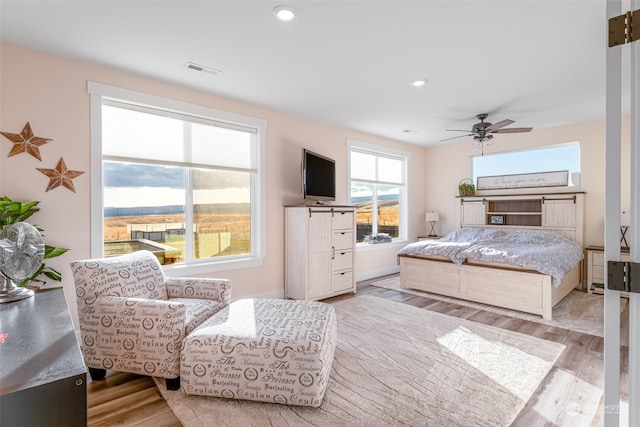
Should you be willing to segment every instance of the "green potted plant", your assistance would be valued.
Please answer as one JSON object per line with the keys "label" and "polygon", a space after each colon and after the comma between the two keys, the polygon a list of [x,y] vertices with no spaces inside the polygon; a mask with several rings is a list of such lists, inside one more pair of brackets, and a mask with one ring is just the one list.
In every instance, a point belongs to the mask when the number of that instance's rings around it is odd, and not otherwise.
{"label": "green potted plant", "polygon": [[[7,225],[19,222],[24,222],[35,213],[39,211],[37,207],[40,201],[22,202],[14,201],[5,196],[0,199],[0,229]],[[16,284],[21,287],[33,287],[37,288],[41,285],[34,285],[34,283],[45,285],[46,281],[39,276],[43,275],[47,278],[58,282],[62,280],[61,274],[53,268],[49,267],[43,262],[40,266],[30,277],[19,283]],[[51,246],[45,244],[44,260],[62,255],[69,250],[65,248],[59,248]],[[36,226],[42,235],[43,230]]]}
{"label": "green potted plant", "polygon": [[459,182],[458,190],[460,196],[473,196],[475,193],[475,186],[471,180],[469,179],[464,179]]}

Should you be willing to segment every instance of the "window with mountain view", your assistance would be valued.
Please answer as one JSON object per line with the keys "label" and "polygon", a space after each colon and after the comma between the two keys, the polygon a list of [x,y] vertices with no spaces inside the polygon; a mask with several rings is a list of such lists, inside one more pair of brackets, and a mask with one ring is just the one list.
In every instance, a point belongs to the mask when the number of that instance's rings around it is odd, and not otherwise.
{"label": "window with mountain view", "polygon": [[259,128],[161,108],[151,107],[103,97],[101,104],[102,230],[103,251],[105,256],[112,256],[144,249],[152,251],[164,265],[200,265],[225,264],[262,257],[261,181]]}
{"label": "window with mountain view", "polygon": [[357,237],[357,243],[367,242],[367,236],[383,233],[392,238],[406,239],[404,220],[406,213],[405,183],[407,154],[392,151],[381,147],[350,141],[349,148],[350,192],[349,199],[351,204],[357,207],[356,215]]}

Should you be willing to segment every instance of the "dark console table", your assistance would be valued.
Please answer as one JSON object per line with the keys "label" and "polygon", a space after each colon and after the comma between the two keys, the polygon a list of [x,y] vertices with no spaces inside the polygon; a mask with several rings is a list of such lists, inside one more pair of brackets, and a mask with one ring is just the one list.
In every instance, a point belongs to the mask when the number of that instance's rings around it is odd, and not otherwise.
{"label": "dark console table", "polygon": [[87,426],[86,370],[62,288],[38,291],[34,297],[15,302],[0,304],[0,423],[1,427],[20,426]]}

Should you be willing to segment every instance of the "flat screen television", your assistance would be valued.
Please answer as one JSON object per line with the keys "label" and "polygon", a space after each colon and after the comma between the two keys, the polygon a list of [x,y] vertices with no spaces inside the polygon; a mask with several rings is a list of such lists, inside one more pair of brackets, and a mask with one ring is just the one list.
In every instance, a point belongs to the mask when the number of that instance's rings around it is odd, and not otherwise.
{"label": "flat screen television", "polygon": [[327,201],[335,201],[335,161],[329,158],[313,152],[307,149],[303,149],[302,158],[302,182],[303,196],[305,200],[314,200],[320,203]]}

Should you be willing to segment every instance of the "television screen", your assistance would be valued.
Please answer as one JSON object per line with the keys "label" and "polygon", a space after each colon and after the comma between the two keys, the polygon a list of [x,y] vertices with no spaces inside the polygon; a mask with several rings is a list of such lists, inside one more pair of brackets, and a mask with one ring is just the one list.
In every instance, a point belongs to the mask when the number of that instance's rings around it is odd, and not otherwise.
{"label": "television screen", "polygon": [[304,199],[320,201],[335,201],[335,162],[336,161],[303,148],[302,173],[303,195]]}

